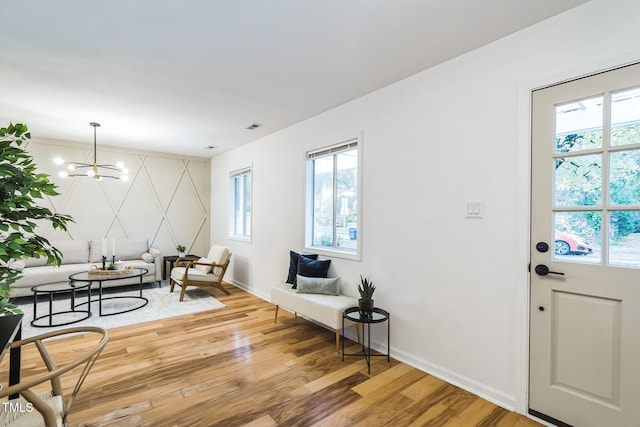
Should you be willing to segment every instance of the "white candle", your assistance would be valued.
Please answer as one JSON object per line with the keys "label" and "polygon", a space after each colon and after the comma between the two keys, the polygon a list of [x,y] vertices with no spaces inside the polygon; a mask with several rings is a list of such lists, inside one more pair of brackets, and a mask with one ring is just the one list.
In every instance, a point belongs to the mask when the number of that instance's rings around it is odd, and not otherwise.
{"label": "white candle", "polygon": [[113,249],[112,255],[115,257],[116,252],[115,247],[115,236],[113,239],[112,249]]}
{"label": "white candle", "polygon": [[102,256],[105,257],[106,255],[106,239],[102,239]]}

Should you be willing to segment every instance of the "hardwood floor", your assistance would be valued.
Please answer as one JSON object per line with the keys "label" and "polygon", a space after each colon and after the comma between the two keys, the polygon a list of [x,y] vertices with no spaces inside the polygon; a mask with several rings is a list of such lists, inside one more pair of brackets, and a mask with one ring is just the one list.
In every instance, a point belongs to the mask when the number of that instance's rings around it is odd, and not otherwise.
{"label": "hardwood floor", "polygon": [[[274,324],[274,305],[227,284],[232,295],[226,296],[216,290],[213,295],[228,306],[224,309],[114,329],[110,331],[110,341],[91,372],[73,408],[69,423],[74,426],[340,426],[482,426],[523,427],[540,425],[522,416],[501,408],[425,373],[392,359],[389,365],[383,357],[374,358],[369,376],[364,359],[353,357],[343,360],[335,351],[335,333],[284,311],[280,312],[278,323]],[[58,341],[50,347],[63,358],[82,347],[82,336]],[[23,353],[23,376],[34,371],[34,353]],[[7,356],[0,366],[0,383],[6,384]],[[349,340],[346,352],[358,351],[357,345]],[[75,377],[64,383],[64,388],[73,387]]]}

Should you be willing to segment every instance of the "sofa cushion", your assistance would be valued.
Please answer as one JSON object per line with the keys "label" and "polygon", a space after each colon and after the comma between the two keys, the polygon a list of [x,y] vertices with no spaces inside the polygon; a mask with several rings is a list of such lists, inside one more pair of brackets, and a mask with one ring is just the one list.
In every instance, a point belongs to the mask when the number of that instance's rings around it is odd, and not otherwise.
{"label": "sofa cushion", "polygon": [[[190,268],[188,272],[188,277],[189,281],[212,282],[214,283],[219,281],[220,277],[214,274],[209,274],[202,271],[196,268]],[[176,267],[171,270],[171,279],[179,283],[182,283],[184,276],[186,272],[186,267]]]}
{"label": "sofa cushion", "polygon": [[12,270],[21,271],[25,268],[26,265],[25,260],[12,260],[7,266],[8,268]]}
{"label": "sofa cushion", "polygon": [[36,267],[45,266],[47,263],[47,257],[43,257],[37,258],[31,257],[29,258],[25,258],[24,261],[25,263],[25,267]]}
{"label": "sofa cushion", "polygon": [[[115,244],[116,249],[115,253],[116,259],[123,260],[130,260],[141,259],[143,253],[148,252],[148,243],[147,239],[134,240],[122,239],[116,239]],[[102,252],[102,240],[90,240],[90,262],[94,263],[101,262]],[[107,239],[107,253],[106,255],[109,260],[112,255],[113,251],[112,247],[113,243],[113,239]]]}
{"label": "sofa cushion", "polygon": [[77,264],[89,262],[89,242],[86,240],[62,240],[58,241],[50,241],[51,245],[57,249],[62,253],[62,264]]}
{"label": "sofa cushion", "polygon": [[[16,283],[22,288],[30,288],[33,286],[45,283],[68,282],[69,278],[69,275],[76,273],[87,271],[89,268],[89,264],[83,263],[85,264],[66,264],[58,266],[38,266],[25,268],[21,273],[22,278]],[[27,294],[31,294],[30,290]]]}
{"label": "sofa cushion", "polygon": [[293,285],[292,288],[296,289],[296,277],[298,273],[298,266],[300,257],[303,257],[315,260],[318,258],[318,254],[300,254],[290,250],[290,261],[288,275],[285,283],[289,283]]}
{"label": "sofa cushion", "polygon": [[333,295],[339,295],[339,287],[340,279],[339,277],[331,278],[306,277],[304,276],[298,275],[297,280],[297,292],[300,293]]}

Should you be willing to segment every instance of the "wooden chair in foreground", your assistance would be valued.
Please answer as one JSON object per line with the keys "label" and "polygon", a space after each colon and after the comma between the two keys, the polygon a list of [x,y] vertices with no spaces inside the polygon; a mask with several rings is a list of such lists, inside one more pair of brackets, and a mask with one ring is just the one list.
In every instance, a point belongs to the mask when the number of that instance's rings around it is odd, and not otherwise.
{"label": "wooden chair in foreground", "polygon": [[[93,326],[83,326],[63,329],[16,341],[11,344],[12,348],[22,347],[23,353],[26,346],[32,344],[38,349],[46,368],[45,372],[25,378],[17,384],[7,387],[3,387],[0,391],[0,400],[17,393],[20,397],[0,403],[0,425],[7,427],[16,427],[20,426],[31,427],[42,426],[49,427],[66,425],[67,417],[85,379],[101,352],[108,342],[109,336],[107,330]],[[97,342],[90,350],[85,352],[74,360],[58,365],[47,349],[47,342],[52,339],[78,333],[87,333],[94,334]],[[65,400],[62,390],[61,376],[82,365],[84,365],[81,373],[69,398]],[[35,393],[32,388],[41,389],[40,385],[50,382],[51,390],[43,393]]]}
{"label": "wooden chair in foreground", "polygon": [[[211,248],[206,258],[184,257],[179,258],[174,262],[174,267],[171,271],[171,281],[170,292],[173,292],[175,284],[181,287],[180,301],[184,300],[186,288],[190,286],[205,288],[216,288],[228,295],[231,293],[222,286],[222,281],[230,261],[231,255],[229,248],[223,246],[215,245]],[[184,266],[179,266],[185,262],[189,262]]]}

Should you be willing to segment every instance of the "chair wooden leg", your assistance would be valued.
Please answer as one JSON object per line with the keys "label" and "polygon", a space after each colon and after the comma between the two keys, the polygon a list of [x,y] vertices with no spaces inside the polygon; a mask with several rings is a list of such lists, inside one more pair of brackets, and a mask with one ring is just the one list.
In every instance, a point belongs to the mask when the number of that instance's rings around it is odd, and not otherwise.
{"label": "chair wooden leg", "polygon": [[181,303],[184,299],[184,297],[187,285],[186,287],[184,283],[181,286],[181,291],[179,300]]}
{"label": "chair wooden leg", "polygon": [[170,292],[173,292],[174,290],[175,282],[172,278],[170,281],[171,286],[170,284]]}
{"label": "chair wooden leg", "polygon": [[336,329],[336,350],[339,355],[340,353],[340,341],[341,331],[340,329]]}
{"label": "chair wooden leg", "polygon": [[278,315],[279,307],[280,306],[276,305],[275,314],[274,323],[277,323],[277,319]]}
{"label": "chair wooden leg", "polygon": [[219,284],[214,285],[214,287],[222,291],[226,294],[229,295],[231,294],[228,290],[223,287],[221,283]]}

